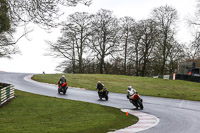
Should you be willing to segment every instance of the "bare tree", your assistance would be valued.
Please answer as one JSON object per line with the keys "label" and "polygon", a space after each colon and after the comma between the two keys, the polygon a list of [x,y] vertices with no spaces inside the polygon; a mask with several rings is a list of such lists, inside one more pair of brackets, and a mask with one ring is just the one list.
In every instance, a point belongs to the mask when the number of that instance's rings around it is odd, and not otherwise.
{"label": "bare tree", "polygon": [[0,58],[5,57],[6,57],[10,58],[11,56],[12,55],[18,53],[19,53],[19,52],[18,48],[12,40],[13,40],[13,38],[11,34],[8,33],[10,32],[4,32],[0,33]]}
{"label": "bare tree", "polygon": [[72,72],[75,73],[75,68],[76,70],[75,66],[77,65],[75,65],[77,60],[76,61],[75,54],[76,56],[75,51],[75,40],[73,39],[74,37],[74,33],[72,32],[70,32],[66,34],[64,33],[63,32],[63,36],[58,38],[57,42],[55,43],[54,43],[50,41],[46,41],[46,42],[50,47],[49,51],[51,51],[47,54],[53,56],[57,58],[58,57],[64,58],[66,60],[62,62],[57,68],[57,69],[61,69],[66,67],[68,64],[72,64]]}
{"label": "bare tree", "polygon": [[4,0],[0,0],[0,58],[5,57],[11,57],[9,56],[18,52],[18,50],[16,46],[15,46],[12,40],[13,40],[12,33],[16,31],[11,27],[11,25],[10,20],[8,14],[7,2]]}
{"label": "bare tree", "polygon": [[88,46],[89,41],[89,37],[91,33],[90,31],[91,23],[91,18],[89,14],[84,12],[82,13],[76,12],[76,13],[69,15],[68,20],[65,22],[63,22],[62,35],[63,36],[58,39],[57,43],[53,44],[49,43],[53,53],[57,55],[61,56],[68,60],[71,60],[73,65],[73,72],[75,72],[75,63],[77,60],[79,67],[78,65],[79,73],[83,73],[83,54]]}
{"label": "bare tree", "polygon": [[27,35],[29,33],[33,31],[31,30],[29,30],[25,29],[23,34],[16,40],[14,40],[13,35],[12,35],[15,31],[16,33],[15,28],[11,28],[7,31],[1,32],[0,35],[0,58],[5,57],[11,58],[11,54],[12,55],[19,53],[20,53],[20,51],[17,46],[18,45],[16,45],[19,40],[23,37]]}
{"label": "bare tree", "polygon": [[192,41],[192,46],[191,47],[194,51],[193,57],[200,57],[200,32],[198,31],[196,31],[194,39],[194,41]]}
{"label": "bare tree", "polygon": [[44,0],[6,0],[8,6],[7,6],[10,19],[11,22],[15,24],[18,24],[18,22],[23,22],[27,23],[28,22],[32,22],[41,25],[49,27],[56,26],[55,20],[59,20],[58,19],[63,13],[60,12],[60,6],[75,6],[79,3],[86,4],[84,5],[89,5],[91,4],[91,0]]}
{"label": "bare tree", "polygon": [[192,59],[199,58],[200,56],[199,52],[200,54],[200,17],[199,19],[200,15],[200,0],[197,0],[196,12],[195,12],[194,16],[190,16],[187,20],[189,27],[190,28],[192,29],[192,33],[193,37],[194,37],[192,43],[191,41],[190,51],[190,53],[189,51],[191,57],[188,58],[194,58]]}
{"label": "bare tree", "polygon": [[179,64],[181,60],[183,60],[186,56],[186,54],[184,50],[186,49],[184,44],[180,44],[176,41],[174,41],[174,45],[173,43],[171,50],[170,48],[169,57],[169,62],[168,64],[169,74],[171,74],[177,71],[178,67]]}
{"label": "bare tree", "polygon": [[200,26],[200,17],[199,19],[200,15],[200,0],[196,0],[197,2],[196,11],[194,15],[196,15],[194,17],[190,16],[191,17],[187,19],[189,26]]}
{"label": "bare tree", "polygon": [[197,0],[197,4],[196,9],[197,9],[195,13],[195,16],[193,17],[188,18],[188,21],[187,19],[189,27],[191,28],[193,32],[192,31],[194,39],[193,40],[191,43],[191,50],[190,54],[191,52],[194,59],[196,56],[196,58],[200,57],[200,53],[199,55],[200,51],[200,29],[199,31],[200,27],[200,18],[199,20],[200,14],[200,0]]}
{"label": "bare tree", "polygon": [[15,45],[18,41],[18,40],[30,32],[25,30],[23,35],[17,39],[17,41],[14,41],[13,38],[12,34],[13,34],[17,25],[21,24],[25,25],[30,22],[36,23],[44,28],[49,28],[57,25],[58,20],[59,18],[63,13],[60,12],[60,6],[75,6],[79,3],[86,4],[84,5],[89,5],[91,4],[91,0],[0,0],[0,57],[10,57],[10,55],[15,54],[19,52],[16,45]]}
{"label": "bare tree", "polygon": [[172,44],[171,45],[171,40],[173,40],[175,33],[175,25],[178,18],[177,12],[176,9],[175,9],[171,7],[166,5],[167,6],[162,6],[154,9],[152,13],[152,15],[153,19],[159,23],[160,29],[160,38],[159,45],[161,52],[160,50],[162,57],[162,63],[160,71],[161,74],[164,74],[165,72],[165,67],[167,59],[168,58],[170,49]]}
{"label": "bare tree", "polygon": [[117,50],[118,40],[118,32],[119,30],[118,19],[114,17],[111,11],[103,9],[102,9],[97,12],[98,13],[93,15],[92,28],[92,36],[91,40],[92,42],[91,49],[95,52],[95,56],[99,61],[100,69],[100,73],[102,74],[104,73],[105,65],[105,57],[110,56],[108,55],[112,56]]}
{"label": "bare tree", "polygon": [[143,66],[142,64],[141,76],[145,76],[147,75],[146,71],[147,73],[147,66],[150,61],[150,58],[152,58],[153,51],[155,46],[157,42],[158,34],[159,34],[157,24],[154,20],[150,19],[146,19],[148,20],[144,20],[140,21],[141,32],[143,33],[141,37],[140,45],[141,49],[141,52],[140,53],[142,58],[142,62]]}
{"label": "bare tree", "polygon": [[139,76],[141,63],[142,57],[140,56],[141,48],[140,43],[143,35],[143,31],[140,22],[137,22],[133,28],[131,29],[131,33],[133,36],[132,40],[131,40],[133,45],[134,46],[132,46],[128,49],[130,49],[129,66],[129,68],[134,68],[134,72],[133,73],[137,76]]}
{"label": "bare tree", "polygon": [[127,59],[129,56],[131,51],[130,49],[131,45],[135,45],[132,42],[133,35],[131,31],[135,25],[135,20],[133,18],[129,17],[124,17],[120,19],[121,24],[120,22],[121,29],[120,27],[120,29],[121,33],[120,42],[122,45],[122,49],[123,53],[122,57],[124,58],[124,62],[123,60],[124,64],[123,66],[124,70],[124,74],[126,75],[127,71]]}

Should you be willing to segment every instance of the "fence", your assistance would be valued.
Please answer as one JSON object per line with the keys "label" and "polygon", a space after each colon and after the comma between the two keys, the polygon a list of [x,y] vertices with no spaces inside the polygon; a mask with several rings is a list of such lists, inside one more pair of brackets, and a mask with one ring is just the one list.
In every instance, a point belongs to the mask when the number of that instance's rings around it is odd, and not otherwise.
{"label": "fence", "polygon": [[169,79],[180,80],[184,80],[189,81],[196,82],[200,83],[200,76],[196,76],[181,74],[175,74],[173,78],[173,75],[165,75],[153,76],[153,78]]}
{"label": "fence", "polygon": [[9,100],[13,98],[14,98],[14,86],[9,84],[1,83],[0,84],[0,107],[2,105]]}
{"label": "fence", "polygon": [[[173,79],[173,74],[170,75],[158,75],[158,76],[153,76],[153,78],[170,79],[171,80]],[[174,76],[176,76],[174,75]],[[174,78],[175,78],[175,77]]]}

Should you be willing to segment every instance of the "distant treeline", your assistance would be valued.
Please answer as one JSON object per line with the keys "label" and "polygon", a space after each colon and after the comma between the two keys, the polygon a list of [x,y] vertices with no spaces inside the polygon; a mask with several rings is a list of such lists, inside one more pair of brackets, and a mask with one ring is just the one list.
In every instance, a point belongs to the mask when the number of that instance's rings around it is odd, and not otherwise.
{"label": "distant treeline", "polygon": [[175,36],[178,23],[178,15],[177,10],[167,5],[153,9],[148,19],[136,21],[131,17],[116,18],[111,11],[103,9],[94,14],[90,14],[85,12],[77,12],[68,16],[67,20],[62,23],[62,28],[61,30],[62,36],[58,38],[56,42],[45,41],[50,45],[50,52],[52,56],[65,58],[64,60],[58,67],[59,70],[69,73],[95,73],[118,74],[142,76],[148,76],[170,74],[177,71],[179,62],[192,57],[192,52],[183,44],[178,42]]}

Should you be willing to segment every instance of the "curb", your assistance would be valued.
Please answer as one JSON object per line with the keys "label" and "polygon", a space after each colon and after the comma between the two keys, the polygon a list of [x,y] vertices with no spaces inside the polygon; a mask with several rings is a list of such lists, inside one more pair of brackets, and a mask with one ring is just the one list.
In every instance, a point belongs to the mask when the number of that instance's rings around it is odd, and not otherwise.
{"label": "curb", "polygon": [[155,117],[156,116],[151,115],[141,112],[135,111],[128,109],[121,109],[121,111],[126,113],[127,111],[129,115],[130,114],[135,116],[139,118],[139,121],[135,124],[130,126],[123,129],[117,130],[113,132],[108,132],[111,133],[133,133],[142,131],[146,130],[155,126],[159,123],[159,118]]}

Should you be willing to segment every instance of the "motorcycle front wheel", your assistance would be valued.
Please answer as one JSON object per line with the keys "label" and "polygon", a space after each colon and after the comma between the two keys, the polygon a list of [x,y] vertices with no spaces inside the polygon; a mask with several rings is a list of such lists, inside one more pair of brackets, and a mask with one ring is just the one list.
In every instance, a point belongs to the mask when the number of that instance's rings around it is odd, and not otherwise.
{"label": "motorcycle front wheel", "polygon": [[66,94],[66,89],[63,89],[63,94]]}
{"label": "motorcycle front wheel", "polygon": [[106,94],[105,99],[108,100],[108,95],[107,96]]}
{"label": "motorcycle front wheel", "polygon": [[140,107],[140,109],[143,109],[143,107],[144,109],[143,104],[141,100],[138,100],[138,103]]}

